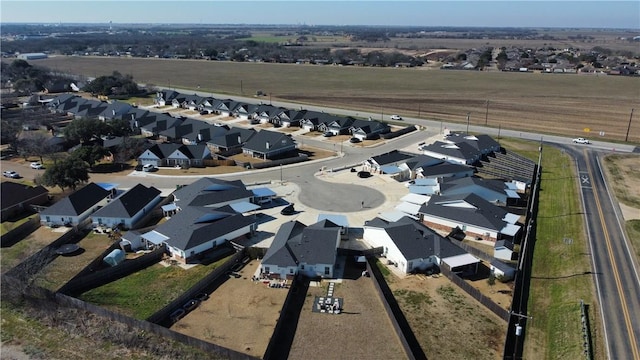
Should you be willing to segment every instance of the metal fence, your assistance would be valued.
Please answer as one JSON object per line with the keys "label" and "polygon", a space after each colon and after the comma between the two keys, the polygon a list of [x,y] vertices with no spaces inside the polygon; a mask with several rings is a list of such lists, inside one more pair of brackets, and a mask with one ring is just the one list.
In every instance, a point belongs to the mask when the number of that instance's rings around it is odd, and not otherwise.
{"label": "metal fence", "polygon": [[8,247],[12,246],[40,227],[40,217],[38,213],[32,217],[26,222],[20,225],[4,234],[0,238],[0,247]]}
{"label": "metal fence", "polygon": [[[71,296],[77,296],[85,292],[117,280],[158,263],[165,252],[165,246],[156,248],[153,252],[141,256],[135,259],[127,260],[113,267],[104,268],[100,269],[98,263],[102,263],[103,259],[108,253],[104,253],[93,261],[87,271],[80,276],[75,277],[60,288],[59,292]],[[108,250],[110,254],[113,249],[119,248],[118,243],[114,243]],[[90,271],[97,268],[101,270],[94,271]]]}
{"label": "metal fence", "polygon": [[[164,307],[147,318],[147,321],[164,326],[170,326],[171,324],[169,317],[170,314],[191,299],[197,294],[203,292],[211,292],[225,281],[228,277],[226,274],[234,264],[245,256],[245,250],[238,252],[222,265],[216,268],[210,273]],[[218,258],[222,258],[233,253],[231,248],[220,249]]]}
{"label": "metal fence", "polygon": [[449,270],[445,265],[440,268],[442,274],[445,276],[461,289],[477,300],[483,305],[501,318],[506,321],[509,321],[509,312],[505,309],[500,306],[488,297],[484,295],[477,289],[465,281],[457,275]]}
{"label": "metal fence", "polygon": [[297,325],[302,308],[304,304],[310,283],[310,279],[303,276],[296,276],[293,281],[284,302],[277,322],[266,350],[263,356],[264,360],[279,359],[287,359],[295,336]]}
{"label": "metal fence", "polygon": [[385,310],[399,339],[406,356],[409,359],[427,359],[425,354],[400,308],[391,290],[386,282],[382,273],[376,264],[378,258],[372,257],[367,257],[367,270],[372,276],[374,287],[379,296]]}

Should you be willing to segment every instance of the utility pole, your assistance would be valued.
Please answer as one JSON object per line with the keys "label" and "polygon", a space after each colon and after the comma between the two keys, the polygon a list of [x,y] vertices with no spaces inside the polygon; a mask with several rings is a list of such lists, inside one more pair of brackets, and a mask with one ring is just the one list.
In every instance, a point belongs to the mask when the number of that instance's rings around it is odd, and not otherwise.
{"label": "utility pole", "polygon": [[485,121],[485,126],[487,126],[488,122],[488,117],[489,105],[489,101],[487,98],[486,102],[486,106]]}
{"label": "utility pole", "polygon": [[466,132],[468,135],[469,131],[470,115],[470,112],[468,112],[467,115],[467,127]]}
{"label": "utility pole", "polygon": [[631,111],[628,127],[626,134],[625,141],[626,142],[628,141],[629,131],[630,131],[631,121],[633,116],[633,112],[634,110],[632,107]]}

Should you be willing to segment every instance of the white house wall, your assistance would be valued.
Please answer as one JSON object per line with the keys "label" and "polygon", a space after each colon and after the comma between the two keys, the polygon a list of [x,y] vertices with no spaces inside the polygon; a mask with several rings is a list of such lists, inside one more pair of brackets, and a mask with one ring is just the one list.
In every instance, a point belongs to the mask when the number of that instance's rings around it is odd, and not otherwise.
{"label": "white house wall", "polygon": [[203,252],[211,249],[215,246],[219,246],[223,244],[228,240],[231,240],[243,235],[247,234],[251,232],[251,224],[240,229],[230,232],[223,236],[213,239],[212,239],[192,248],[186,249],[183,251],[179,249],[169,246],[168,247],[171,253],[183,258],[189,258],[197,255]]}
{"label": "white house wall", "polygon": [[423,219],[426,222],[438,224],[447,229],[452,229],[458,227],[462,229],[463,231],[481,235],[486,237],[488,232],[488,237],[493,239],[497,239],[498,233],[496,230],[487,229],[472,225],[441,218],[431,216],[427,214],[424,214]]}
{"label": "white house wall", "polygon": [[298,269],[296,266],[284,267],[280,267],[276,265],[265,264],[261,264],[261,271],[264,275],[273,274],[278,274],[281,279],[285,279],[287,275],[295,275]]}
{"label": "white house wall", "polygon": [[454,163],[458,163],[463,165],[467,165],[468,161],[465,159],[445,155],[440,153],[434,152],[427,150],[423,150],[423,154],[426,155],[439,159],[441,159]]}

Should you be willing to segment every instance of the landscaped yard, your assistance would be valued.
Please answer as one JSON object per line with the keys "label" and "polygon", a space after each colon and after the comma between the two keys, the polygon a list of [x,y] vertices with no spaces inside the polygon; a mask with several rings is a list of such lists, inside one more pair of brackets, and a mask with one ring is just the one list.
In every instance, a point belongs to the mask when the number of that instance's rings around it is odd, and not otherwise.
{"label": "landscaped yard", "polygon": [[227,261],[228,257],[208,265],[198,265],[189,269],[184,269],[178,266],[164,266],[159,263],[123,278],[82,294],[79,298],[83,300],[138,319],[145,319],[169,303],[195,284],[214,269]]}

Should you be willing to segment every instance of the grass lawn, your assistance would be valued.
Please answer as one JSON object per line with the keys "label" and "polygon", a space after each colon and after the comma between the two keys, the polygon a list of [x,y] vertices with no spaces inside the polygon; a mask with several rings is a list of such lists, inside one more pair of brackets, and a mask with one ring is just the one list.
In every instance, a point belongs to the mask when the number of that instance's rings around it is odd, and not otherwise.
{"label": "grass lawn", "polygon": [[0,235],[3,235],[14,229],[27,222],[32,217],[28,216],[26,216],[19,219],[3,221],[0,225]]}
{"label": "grass lawn", "polygon": [[209,265],[198,265],[187,270],[174,266],[164,267],[163,265],[157,264],[121,279],[82,294],[79,298],[83,300],[138,319],[145,319],[166,305],[196,283],[213,270],[229,259],[225,258]]}
{"label": "grass lawn", "polygon": [[103,234],[96,234],[91,232],[84,238],[78,242],[79,247],[83,250],[81,254],[70,256],[58,256],[39,273],[35,281],[36,285],[46,288],[53,291],[57,290],[82,270],[92,261],[106,250],[112,244],[114,240]]}
{"label": "grass lawn", "polygon": [[[559,150],[550,146],[545,146],[542,155],[542,178],[537,226],[537,235],[532,268],[528,314],[534,319],[528,322],[528,333],[524,351],[524,358],[533,359],[577,359],[583,357],[582,336],[579,302],[582,298],[589,307],[595,358],[604,358],[604,349],[596,303],[594,285],[590,273],[591,267],[584,229],[582,212],[575,177],[567,175],[567,169],[573,169],[573,160]],[[532,151],[537,151],[538,143],[531,143]],[[572,243],[564,242],[565,238],[572,239]]]}
{"label": "grass lawn", "polygon": [[640,220],[631,220],[627,221],[625,225],[628,237],[631,241],[637,259],[640,259]]}

